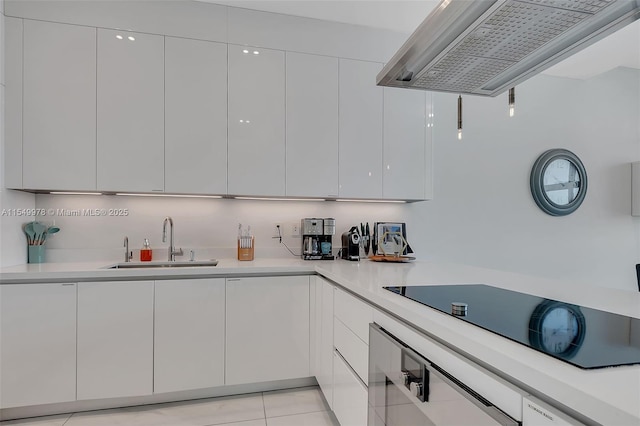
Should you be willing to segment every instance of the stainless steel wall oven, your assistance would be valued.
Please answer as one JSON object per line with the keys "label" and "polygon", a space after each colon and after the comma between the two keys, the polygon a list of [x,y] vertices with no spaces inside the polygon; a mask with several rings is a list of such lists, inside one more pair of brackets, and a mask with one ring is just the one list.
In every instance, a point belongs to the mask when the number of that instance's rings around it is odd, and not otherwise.
{"label": "stainless steel wall oven", "polygon": [[376,324],[370,324],[370,335],[368,417],[368,426],[469,425],[477,426],[492,425],[517,425],[520,424],[454,377],[413,350],[401,341]]}

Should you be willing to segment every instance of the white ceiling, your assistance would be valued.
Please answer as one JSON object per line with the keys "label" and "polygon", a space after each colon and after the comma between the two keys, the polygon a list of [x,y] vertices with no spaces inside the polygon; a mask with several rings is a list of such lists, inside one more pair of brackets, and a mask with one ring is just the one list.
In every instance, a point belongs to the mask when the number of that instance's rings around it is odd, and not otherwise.
{"label": "white ceiling", "polygon": [[[425,18],[438,2],[437,0],[415,0],[411,1],[401,0],[394,1],[384,0],[292,0],[284,1],[262,0],[199,0],[208,2],[264,11],[326,20],[391,30],[410,34]],[[626,66],[640,69],[640,20],[639,20],[545,71],[546,74],[576,78],[588,78],[619,66]]]}

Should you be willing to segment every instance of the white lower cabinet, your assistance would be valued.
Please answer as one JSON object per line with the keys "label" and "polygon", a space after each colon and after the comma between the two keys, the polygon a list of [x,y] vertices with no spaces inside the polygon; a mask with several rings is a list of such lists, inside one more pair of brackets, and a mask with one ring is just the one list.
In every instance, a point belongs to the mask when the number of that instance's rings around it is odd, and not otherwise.
{"label": "white lower cabinet", "polygon": [[334,286],[323,278],[317,277],[316,316],[316,321],[320,323],[318,338],[316,346],[316,378],[327,402],[330,407],[333,408],[333,372],[334,350]]}
{"label": "white lower cabinet", "polygon": [[363,382],[368,382],[368,366],[369,346],[357,336],[336,317],[334,320],[334,347],[340,352],[343,357],[351,366]]}
{"label": "white lower cabinet", "polygon": [[274,277],[228,278],[226,282],[226,345],[225,384],[230,385],[309,377],[310,373],[309,338],[310,340],[309,276],[285,276]]}
{"label": "white lower cabinet", "polygon": [[359,379],[357,375],[350,367],[341,356],[339,352],[335,350],[334,357],[334,371],[333,411],[341,426],[365,426],[367,423],[368,397],[367,388]]}
{"label": "white lower cabinet", "polygon": [[56,403],[76,400],[76,283],[39,284],[1,285],[0,291],[0,408]]}
{"label": "white lower cabinet", "polygon": [[154,393],[170,392],[219,386],[224,384],[225,291],[225,278],[194,279],[155,281],[154,362]]}
{"label": "white lower cabinet", "polygon": [[153,337],[154,281],[116,281],[114,282],[87,282],[78,284],[77,329],[77,400],[120,397],[150,395],[153,390]]}

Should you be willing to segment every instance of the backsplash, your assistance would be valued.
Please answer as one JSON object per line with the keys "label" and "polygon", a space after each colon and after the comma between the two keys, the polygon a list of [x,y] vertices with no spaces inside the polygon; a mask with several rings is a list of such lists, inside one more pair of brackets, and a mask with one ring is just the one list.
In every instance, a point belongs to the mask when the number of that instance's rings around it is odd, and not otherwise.
{"label": "backsplash", "polygon": [[[37,218],[41,222],[58,226],[62,230],[47,240],[47,261],[58,262],[105,260],[118,261],[124,257],[123,238],[128,235],[130,249],[134,251],[134,260],[139,259],[139,250],[142,246],[145,238],[149,239],[154,259],[166,259],[168,243],[162,243],[162,227],[164,217],[171,216],[174,222],[175,246],[183,248],[185,255],[182,259],[188,259],[190,250],[195,250],[196,259],[235,257],[238,223],[250,225],[255,238],[256,258],[294,257],[276,238],[276,223],[282,224],[283,241],[295,253],[299,255],[301,250],[301,239],[292,236],[291,225],[300,223],[300,219],[306,217],[332,217],[336,219],[336,234],[333,240],[335,247],[339,247],[341,234],[360,222],[389,221],[406,221],[407,204],[379,203],[296,201],[236,200],[225,199],[161,197],[69,195],[36,195],[36,209],[47,213]],[[97,215],[85,215],[86,210],[99,211]],[[409,237],[412,228],[408,223]]]}

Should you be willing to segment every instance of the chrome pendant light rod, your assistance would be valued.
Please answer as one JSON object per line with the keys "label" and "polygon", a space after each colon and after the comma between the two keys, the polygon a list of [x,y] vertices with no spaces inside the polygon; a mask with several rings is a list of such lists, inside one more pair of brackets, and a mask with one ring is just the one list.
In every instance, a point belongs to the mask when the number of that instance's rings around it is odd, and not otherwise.
{"label": "chrome pendant light rod", "polygon": [[462,98],[460,94],[458,98],[457,111],[457,117],[458,123],[457,121],[458,136],[458,140],[462,140]]}
{"label": "chrome pendant light rod", "polygon": [[514,116],[515,108],[515,89],[513,86],[510,90],[509,88],[508,96],[509,112],[509,116],[512,117]]}

